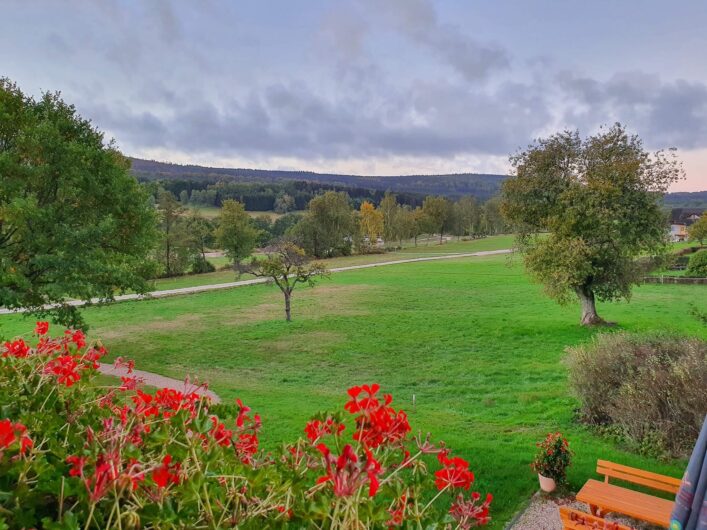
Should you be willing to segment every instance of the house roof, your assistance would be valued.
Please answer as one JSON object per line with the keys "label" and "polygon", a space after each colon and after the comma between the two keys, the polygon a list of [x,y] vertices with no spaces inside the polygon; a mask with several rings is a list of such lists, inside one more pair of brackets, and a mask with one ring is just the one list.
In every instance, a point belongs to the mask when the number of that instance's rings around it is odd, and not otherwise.
{"label": "house roof", "polygon": [[695,220],[689,218],[695,216],[700,217],[706,210],[702,208],[676,208],[671,210],[670,221],[671,224],[678,224],[691,225]]}

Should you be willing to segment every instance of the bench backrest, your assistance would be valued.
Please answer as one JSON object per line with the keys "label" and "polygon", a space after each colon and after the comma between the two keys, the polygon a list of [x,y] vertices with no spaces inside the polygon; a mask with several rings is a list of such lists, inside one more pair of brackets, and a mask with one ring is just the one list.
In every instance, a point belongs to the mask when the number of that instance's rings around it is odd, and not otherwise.
{"label": "bench backrest", "polygon": [[560,512],[560,516],[564,530],[634,530],[633,528],[613,522],[564,506],[559,508]]}
{"label": "bench backrest", "polygon": [[681,484],[681,480],[676,478],[642,470],[603,460],[597,460],[597,473],[605,475],[605,482],[609,483],[609,478],[613,478],[649,487],[654,489],[671,493],[677,493]]}

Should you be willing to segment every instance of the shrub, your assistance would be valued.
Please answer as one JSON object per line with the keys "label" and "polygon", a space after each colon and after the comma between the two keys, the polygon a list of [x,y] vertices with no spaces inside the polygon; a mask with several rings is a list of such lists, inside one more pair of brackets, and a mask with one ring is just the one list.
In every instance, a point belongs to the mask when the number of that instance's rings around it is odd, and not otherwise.
{"label": "shrub", "polygon": [[581,417],[587,423],[597,425],[610,425],[636,444],[644,451],[655,453],[667,452],[673,455],[683,455],[691,450],[707,411],[707,403],[704,392],[707,387],[707,342],[699,339],[665,334],[642,335],[625,333],[600,334],[589,344],[568,348],[568,359],[570,383],[581,402]]}
{"label": "shrub", "polygon": [[[99,387],[95,380],[98,364],[107,352],[100,342],[88,344],[81,331],[68,331],[60,338],[49,338],[47,323],[38,323],[32,346],[23,337],[4,343],[0,355],[0,528],[37,528],[71,530],[94,528],[386,528],[406,525],[429,528],[448,523],[463,529],[487,524],[491,497],[469,492],[474,478],[467,461],[453,456],[443,443],[433,444],[428,437],[412,437],[406,413],[393,408],[391,395],[380,396],[378,384],[350,387],[343,413],[320,414],[306,424],[303,437],[269,454],[260,450],[261,418],[242,403],[214,406],[198,393],[199,386],[186,383],[184,391],[162,388],[152,393],[142,390],[140,380],[132,374],[121,378],[120,384]],[[235,416],[231,423],[220,418],[216,411]],[[132,362],[119,359],[115,362],[132,370]]]}
{"label": "shrub", "polygon": [[566,470],[571,464],[571,459],[573,454],[569,447],[569,442],[563,437],[561,433],[549,433],[543,441],[536,444],[539,449],[531,465],[533,470],[543,476],[554,479],[559,484],[566,482]]}
{"label": "shrub", "polygon": [[687,276],[696,277],[707,277],[707,250],[703,250],[694,254],[690,257],[686,272]]}
{"label": "shrub", "polygon": [[199,253],[193,260],[191,266],[191,274],[198,274],[214,272],[216,269],[214,265],[206,259]]}

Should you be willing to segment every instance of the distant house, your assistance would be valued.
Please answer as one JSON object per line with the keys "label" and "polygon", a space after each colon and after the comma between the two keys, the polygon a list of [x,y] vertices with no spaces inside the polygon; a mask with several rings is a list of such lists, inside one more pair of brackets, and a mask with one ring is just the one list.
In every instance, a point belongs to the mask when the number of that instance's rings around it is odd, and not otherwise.
{"label": "distant house", "polygon": [[705,210],[700,208],[676,208],[671,211],[670,220],[670,238],[672,242],[680,242],[687,241],[688,236],[687,228],[699,219]]}

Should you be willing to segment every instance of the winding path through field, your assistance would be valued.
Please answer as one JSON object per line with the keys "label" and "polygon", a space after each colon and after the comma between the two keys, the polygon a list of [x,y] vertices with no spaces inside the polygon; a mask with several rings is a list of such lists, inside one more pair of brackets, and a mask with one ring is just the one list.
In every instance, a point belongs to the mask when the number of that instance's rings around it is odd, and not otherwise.
{"label": "winding path through field", "polygon": [[194,391],[200,395],[205,395],[211,398],[214,403],[220,403],[220,398],[212,391],[201,388],[194,389],[193,385],[187,385],[184,380],[179,380],[163,376],[155,373],[139,370],[134,370],[129,375],[127,367],[117,367],[111,364],[104,363],[100,363],[98,371],[102,374],[116,377],[125,376],[134,376],[143,380],[144,384],[160,388],[169,388],[183,392],[188,391]]}
{"label": "winding path through field", "polygon": [[[227,289],[263,283],[267,281],[264,277],[252,279],[223,283],[188,287],[155,291],[144,294],[131,294],[119,295],[114,298],[114,302],[149,299],[198,293],[216,290]],[[500,249],[502,250],[481,251],[470,253],[458,253],[405,259],[334,268],[329,270],[333,273],[401,264],[471,257],[476,257],[511,253],[513,249]],[[73,306],[81,306],[86,305],[86,301],[76,300],[71,300],[66,303]],[[4,308],[0,308],[0,314],[7,314],[24,311],[20,310],[11,310]],[[95,304],[101,303],[100,299],[93,299],[90,303]],[[50,305],[45,308],[55,307]]]}

